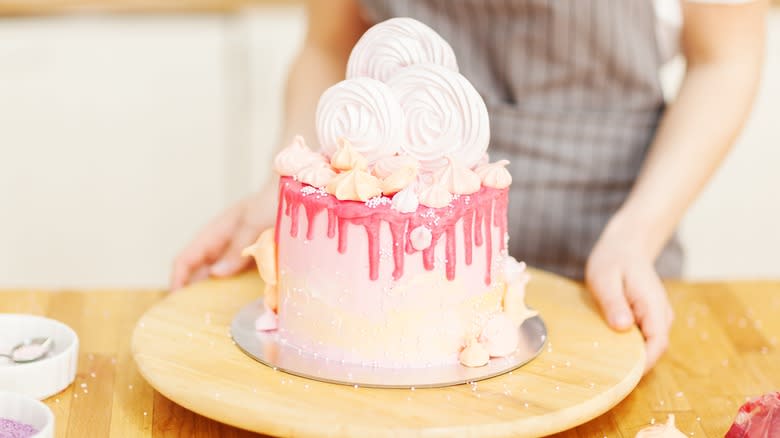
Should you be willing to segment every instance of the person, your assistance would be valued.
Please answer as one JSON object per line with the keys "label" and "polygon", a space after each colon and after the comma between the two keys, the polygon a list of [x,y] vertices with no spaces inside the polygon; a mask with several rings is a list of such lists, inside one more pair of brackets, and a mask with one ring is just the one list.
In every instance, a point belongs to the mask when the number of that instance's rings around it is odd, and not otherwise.
{"label": "person", "polygon": [[[680,276],[683,254],[674,232],[684,212],[723,159],[747,117],[758,84],[762,62],[766,1],[721,2],[713,1],[662,1],[503,0],[450,2],[439,0],[343,0],[323,2],[315,0],[308,2],[308,30],[302,50],[291,67],[287,82],[283,140],[298,134],[315,140],[314,113],[320,93],[343,78],[350,50],[369,25],[399,15],[418,19],[437,31],[453,46],[462,74],[473,83],[488,105],[491,121],[491,159],[508,158],[513,179],[510,194],[510,253],[534,266],[585,281],[612,328],[623,331],[637,323],[645,338],[648,370],[667,347],[673,312],[661,278]],[[207,276],[230,276],[247,268],[250,262],[239,253],[275,220],[276,184],[273,180],[214,219],[175,259],[171,283],[172,290]],[[658,73],[663,62],[658,13],[672,5],[683,14],[678,43],[688,65],[675,101],[665,103]]]}

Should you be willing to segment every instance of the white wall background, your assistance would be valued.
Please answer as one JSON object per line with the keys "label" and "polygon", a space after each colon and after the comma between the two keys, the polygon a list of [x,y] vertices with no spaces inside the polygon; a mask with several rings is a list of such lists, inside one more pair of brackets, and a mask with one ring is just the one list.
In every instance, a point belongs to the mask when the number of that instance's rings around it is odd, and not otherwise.
{"label": "white wall background", "polygon": [[[95,16],[0,20],[0,287],[35,287],[164,286],[174,254],[210,217],[266,178],[270,147],[277,138],[284,73],[302,37],[305,23],[301,9],[278,5],[229,16]],[[780,199],[776,193],[780,187],[780,130],[776,127],[780,110],[780,10],[772,14],[768,63],[759,100],[747,129],[729,159],[686,218],[681,230],[689,255],[686,274],[689,278],[780,277],[780,264],[774,250],[780,246]],[[674,68],[668,74],[674,84]]]}

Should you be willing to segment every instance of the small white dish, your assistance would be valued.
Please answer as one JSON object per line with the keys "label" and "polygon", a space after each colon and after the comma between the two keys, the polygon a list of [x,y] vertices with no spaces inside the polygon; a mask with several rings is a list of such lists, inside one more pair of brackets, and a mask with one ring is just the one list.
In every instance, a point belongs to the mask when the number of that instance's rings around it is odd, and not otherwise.
{"label": "small white dish", "polygon": [[31,397],[16,393],[10,392],[0,392],[0,419],[5,419],[26,424],[33,427],[38,432],[31,437],[38,438],[52,438],[54,435],[54,425],[55,419],[51,410],[43,403]]}
{"label": "small white dish", "polygon": [[77,369],[79,342],[78,336],[70,327],[58,321],[40,316],[20,314],[0,314],[0,348],[9,349],[25,339],[37,337],[51,337],[54,342],[54,347],[45,358],[32,363],[14,364],[0,357],[0,390],[23,394],[40,400],[51,396],[63,390],[74,381]]}

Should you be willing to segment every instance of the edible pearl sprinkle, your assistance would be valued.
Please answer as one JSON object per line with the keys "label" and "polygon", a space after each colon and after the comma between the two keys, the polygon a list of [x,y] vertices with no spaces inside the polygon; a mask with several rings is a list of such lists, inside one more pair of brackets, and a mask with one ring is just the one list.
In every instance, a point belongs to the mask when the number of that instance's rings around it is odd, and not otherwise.
{"label": "edible pearl sprinkle", "polygon": [[39,430],[28,424],[5,418],[0,418],[0,437],[9,438],[28,438],[37,434]]}

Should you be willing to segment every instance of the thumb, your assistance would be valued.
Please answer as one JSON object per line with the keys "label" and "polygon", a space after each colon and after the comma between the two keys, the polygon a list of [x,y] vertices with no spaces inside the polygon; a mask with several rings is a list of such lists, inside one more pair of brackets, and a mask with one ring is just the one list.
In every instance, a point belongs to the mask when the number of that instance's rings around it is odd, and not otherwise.
{"label": "thumb", "polygon": [[595,271],[586,273],[586,281],[589,288],[598,302],[608,324],[614,329],[622,331],[630,328],[634,323],[634,317],[624,292],[622,274],[618,271],[599,271]]}
{"label": "thumb", "polygon": [[253,244],[259,233],[252,227],[243,224],[232,239],[228,247],[220,258],[210,267],[210,274],[219,277],[224,277],[234,275],[241,272],[249,266],[252,261],[251,257],[246,257],[242,255],[242,251],[247,247]]}

